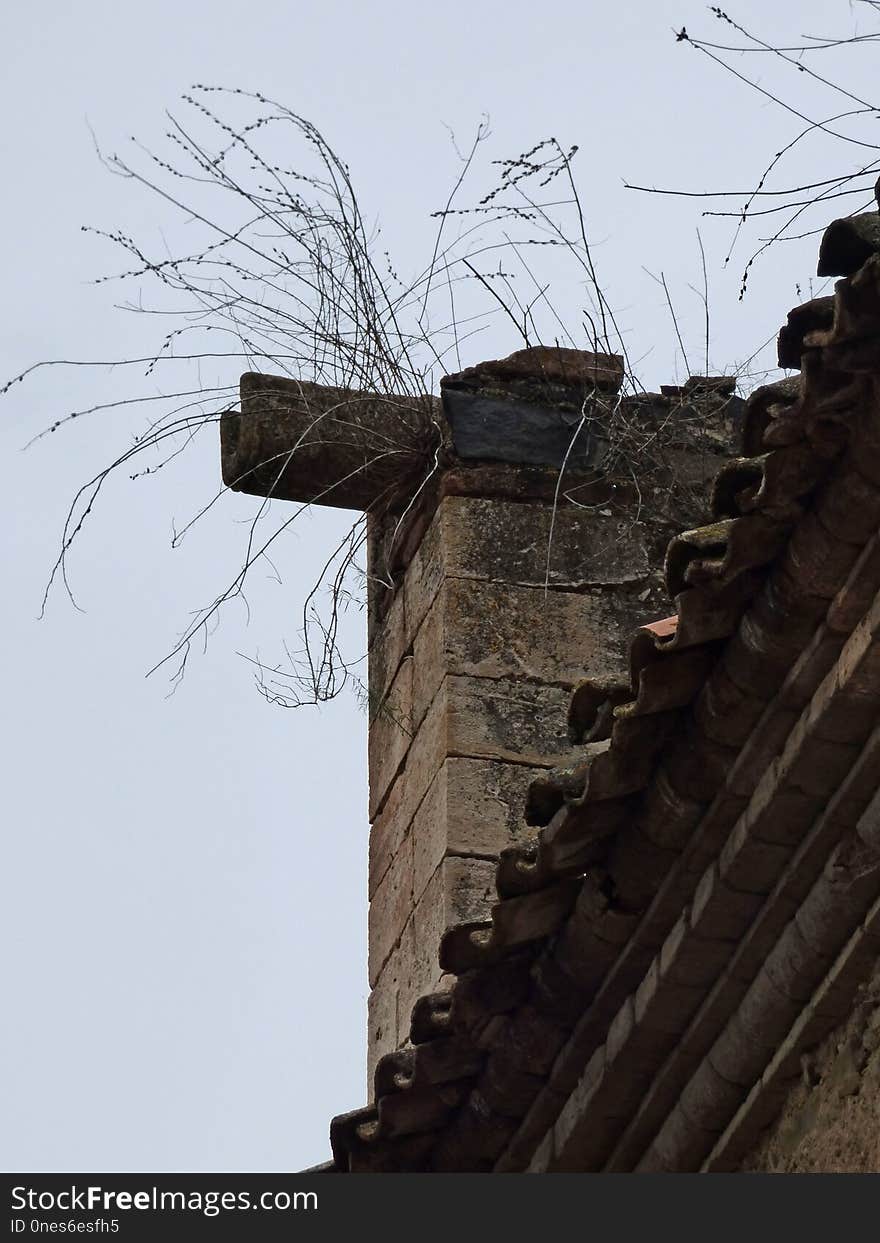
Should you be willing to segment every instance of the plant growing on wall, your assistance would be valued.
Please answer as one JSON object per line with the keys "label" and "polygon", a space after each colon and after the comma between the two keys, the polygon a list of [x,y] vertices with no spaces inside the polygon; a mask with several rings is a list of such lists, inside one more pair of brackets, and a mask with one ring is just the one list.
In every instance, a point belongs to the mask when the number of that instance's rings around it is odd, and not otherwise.
{"label": "plant growing on wall", "polygon": [[[400,275],[380,230],[368,222],[346,165],[311,121],[257,93],[197,85],[170,118],[161,151],[132,141],[129,155],[101,155],[108,172],[148,190],[171,217],[187,221],[187,247],[168,254],[119,230],[87,229],[123,255],[123,267],[97,280],[136,291],[128,305],[160,328],[140,357],[109,360],[139,377],[127,397],[61,413],[35,439],[98,414],[146,416],[129,447],[76,489],[45,595],[58,586],[75,598],[67,560],[112,476],[120,472],[137,479],[159,471],[238,409],[238,373],[258,370],[336,389],[424,404],[445,372],[460,370],[477,334],[494,319],[504,323],[519,345],[557,344],[624,355],[629,396],[641,392],[617,316],[597,272],[576,176],[577,148],[548,137],[513,157],[486,161],[490,129],[484,120],[464,150],[446,202],[434,213],[436,227],[426,264],[413,275]],[[849,37],[799,37],[786,46],[772,46],[714,7],[725,41],[714,41],[681,27],[676,36],[679,51],[696,51],[792,118],[793,136],[758,168],[751,191],[632,186],[634,191],[708,199],[702,214],[734,224],[725,263],[748,241],[740,294],[746,296],[750,271],[775,246],[809,237],[827,224],[829,203],[851,212],[869,205],[880,162],[874,127],[880,108],[819,68],[820,58],[869,52],[880,32],[856,28]],[[322,574],[303,594],[299,646],[285,644],[278,663],[254,662],[261,693],[283,705],[320,702],[359,682],[360,653],[343,653],[339,638],[339,616],[363,595],[365,520],[362,514],[327,556]],[[266,563],[306,507],[278,510],[268,497],[255,504],[237,572],[191,620],[157,666],[179,681],[195,643],[206,642],[228,603],[245,597],[252,568]],[[617,400],[597,408],[607,445],[604,469],[610,478],[630,483],[665,457],[689,416],[684,406],[648,421],[630,416],[633,406]],[[710,371],[709,274],[699,233],[704,285],[694,290],[703,309],[702,340],[690,355],[666,274],[657,274],[687,371]],[[553,299],[552,284],[562,270],[580,286],[582,312],[576,324],[562,318]],[[838,170],[805,183],[785,182],[789,160],[813,143],[815,168]],[[224,497],[220,488],[173,534],[173,547]],[[800,102],[798,91],[804,82],[835,101],[820,113]],[[107,365],[42,361],[7,382],[4,393],[42,367]],[[200,381],[200,364],[219,366],[223,381],[209,388]],[[876,0],[860,0],[856,16],[877,20]],[[435,466],[429,455],[424,476],[411,482],[414,502]],[[774,66],[770,85],[749,66]],[[741,382],[753,381],[754,356],[743,365]],[[162,395],[150,388],[162,376]]]}

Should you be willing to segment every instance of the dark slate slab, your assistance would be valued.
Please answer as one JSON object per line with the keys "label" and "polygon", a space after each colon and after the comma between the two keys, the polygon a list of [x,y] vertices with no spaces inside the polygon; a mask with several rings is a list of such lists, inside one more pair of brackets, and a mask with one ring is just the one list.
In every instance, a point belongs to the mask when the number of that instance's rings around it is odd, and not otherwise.
{"label": "dark slate slab", "polygon": [[[549,407],[532,406],[513,399],[488,397],[480,394],[447,388],[443,390],[443,406],[452,434],[454,450],[460,458],[561,467],[581,419],[579,412]],[[587,423],[579,432],[567,460],[567,469],[583,472],[594,468],[602,456],[603,441],[596,433],[596,429]]]}

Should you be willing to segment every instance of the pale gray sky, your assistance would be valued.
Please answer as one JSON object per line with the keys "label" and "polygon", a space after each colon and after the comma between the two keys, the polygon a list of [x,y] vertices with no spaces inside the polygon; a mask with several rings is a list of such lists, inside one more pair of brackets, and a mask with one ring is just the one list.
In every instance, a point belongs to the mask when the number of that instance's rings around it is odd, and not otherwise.
{"label": "pale gray sky", "polygon": [[[291,714],[266,705],[238,651],[271,650],[295,630],[300,596],[347,517],[325,511],[300,526],[281,555],[284,586],[258,576],[251,626],[233,609],[172,699],[165,679],[142,676],[234,567],[250,503],[236,496],[177,553],[169,549],[170,530],[209,497],[219,478],[216,438],[196,442],[174,468],[151,479],[114,484],[71,561],[83,614],[57,593],[42,623],[35,619],[71,492],[141,427],[132,414],[110,412],[61,431],[22,454],[21,445],[61,413],[120,392],[119,373],[54,371],[14,390],[2,402],[6,511],[2,936],[7,1012],[2,1034],[3,1103],[0,1166],[8,1170],[292,1170],[326,1159],[329,1117],[364,1103],[367,853],[365,719],[352,699]],[[95,157],[89,126],[110,151],[132,136],[161,140],[164,113],[194,81],[248,87],[280,100],[315,122],[349,164],[367,216],[378,218],[399,270],[416,272],[431,254],[432,221],[459,169],[447,126],[464,142],[487,112],[493,128],[485,159],[513,156],[549,134],[582,147],[575,164],[602,277],[648,386],[685,375],[661,292],[642,267],[666,272],[693,356],[700,358],[701,308],[688,283],[699,282],[698,202],[629,193],[621,179],[692,188],[747,189],[771,153],[793,134],[792,122],[671,35],[681,25],[728,43],[730,34],[693,0],[632,0],[625,4],[452,0],[442,4],[267,1],[130,4],[51,0],[40,6],[8,6],[4,18],[2,263],[5,293],[1,355],[4,376],[42,358],[112,358],[149,353],[157,333],[142,317],[113,310],[114,289],[86,282],[119,264],[106,247],[79,231],[83,223],[153,237],[165,218],[146,194],[107,175]],[[722,273],[729,223],[703,221],[713,308],[712,364],[720,371],[746,357],[778,327],[814,269],[816,238],[779,248],[755,273],[747,302],[735,299],[745,251]],[[743,0],[730,12],[768,37],[849,30],[848,3]],[[500,319],[466,348],[465,364],[519,347]],[[792,177],[813,181],[842,171],[816,146],[791,162]],[[579,291],[562,280],[556,304],[578,330]],[[852,83],[869,90],[872,56],[853,58]],[[741,67],[780,84],[779,69],[751,60]],[[236,363],[202,378],[234,382]],[[347,621],[356,645],[364,618]]]}

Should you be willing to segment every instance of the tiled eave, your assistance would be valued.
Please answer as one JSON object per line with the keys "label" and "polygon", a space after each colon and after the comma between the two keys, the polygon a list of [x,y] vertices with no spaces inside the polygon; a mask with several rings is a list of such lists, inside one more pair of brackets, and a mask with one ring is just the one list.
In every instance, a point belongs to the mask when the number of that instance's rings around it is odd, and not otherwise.
{"label": "tiled eave", "polygon": [[837,284],[834,298],[794,311],[783,335],[786,362],[801,357],[801,376],[758,390],[748,403],[743,456],[720,471],[711,501],[715,522],[672,541],[665,566],[677,620],[645,628],[632,642],[630,688],[583,686],[574,695],[570,720],[584,746],[584,764],[532,788],[529,819],[544,826],[531,849],[511,849],[498,863],[496,904],[490,923],[453,929],[440,948],[441,966],[458,978],[451,992],[423,998],[414,1009],[410,1048],[383,1058],[376,1071],[374,1103],[331,1124],[334,1170],[357,1171],[731,1168],[768,1118],[801,1052],[844,1016],[869,959],[880,952],[874,905],[880,893],[873,797],[880,782],[880,656],[880,545],[880,255]]}

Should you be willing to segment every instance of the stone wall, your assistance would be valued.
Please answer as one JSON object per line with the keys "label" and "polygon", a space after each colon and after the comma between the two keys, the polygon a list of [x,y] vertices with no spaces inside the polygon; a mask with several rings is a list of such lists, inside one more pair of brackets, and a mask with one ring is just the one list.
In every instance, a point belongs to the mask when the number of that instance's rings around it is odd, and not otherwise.
{"label": "stone wall", "polygon": [[446,929],[489,917],[498,853],[533,833],[523,820],[527,788],[536,776],[576,759],[566,725],[572,690],[580,681],[624,682],[629,637],[637,627],[671,612],[661,564],[671,536],[704,519],[708,484],[731,451],[743,408],[730,377],[696,377],[652,395],[624,382],[623,358],[537,345],[441,379],[441,396],[360,392],[254,373],[241,377],[241,413],[221,420],[222,475],[228,487],[275,499],[358,508],[367,515],[368,557],[370,856],[368,1063],[371,1083],[377,1058],[407,1042],[413,1005],[420,996],[443,986],[437,956]]}
{"label": "stone wall", "polygon": [[441,936],[453,924],[486,918],[493,900],[495,864],[501,849],[531,834],[522,817],[528,782],[573,754],[565,725],[572,687],[583,678],[619,679],[623,673],[627,641],[636,626],[666,606],[659,571],[650,572],[644,528],[625,515],[592,511],[564,502],[555,515],[550,502],[448,494],[441,502],[382,616],[371,614],[370,668],[372,717],[369,746],[371,839],[369,876],[369,1082],[379,1056],[407,1042],[413,1004],[419,996],[443,986],[436,960]]}

